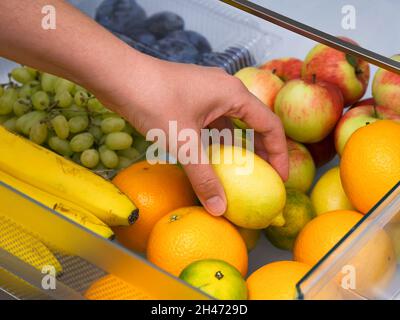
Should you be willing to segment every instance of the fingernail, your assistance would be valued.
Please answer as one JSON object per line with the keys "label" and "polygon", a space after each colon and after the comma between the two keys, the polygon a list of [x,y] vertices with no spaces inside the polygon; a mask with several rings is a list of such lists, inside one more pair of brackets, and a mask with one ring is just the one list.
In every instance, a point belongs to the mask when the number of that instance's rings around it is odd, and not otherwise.
{"label": "fingernail", "polygon": [[207,200],[206,201],[206,207],[210,212],[212,214],[216,216],[220,216],[223,215],[226,209],[225,204],[221,197],[217,196],[214,196]]}

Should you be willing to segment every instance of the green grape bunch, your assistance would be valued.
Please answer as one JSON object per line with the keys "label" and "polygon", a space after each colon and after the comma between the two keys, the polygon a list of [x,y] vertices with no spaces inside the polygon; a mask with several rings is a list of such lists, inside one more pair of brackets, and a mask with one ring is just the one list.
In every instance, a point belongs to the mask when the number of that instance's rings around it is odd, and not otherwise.
{"label": "green grape bunch", "polygon": [[0,124],[8,130],[24,137],[103,176],[110,178],[119,171],[142,159],[150,143],[141,135],[124,119],[108,109],[86,89],[68,80],[24,66],[19,66],[10,71],[8,83],[0,85]]}

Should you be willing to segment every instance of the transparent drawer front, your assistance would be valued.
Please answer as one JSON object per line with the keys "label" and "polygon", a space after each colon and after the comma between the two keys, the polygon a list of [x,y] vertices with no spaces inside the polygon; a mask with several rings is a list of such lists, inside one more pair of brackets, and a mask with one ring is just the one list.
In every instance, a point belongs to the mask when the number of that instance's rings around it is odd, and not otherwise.
{"label": "transparent drawer front", "polygon": [[323,299],[328,296],[338,299],[391,299],[400,300],[400,182],[389,194],[346,235],[298,284],[299,297],[305,299]]}
{"label": "transparent drawer front", "polygon": [[[1,197],[0,208],[0,289],[17,299],[84,299],[86,290],[97,282],[96,289],[92,295],[99,299],[116,297],[124,294],[130,298],[145,299],[208,299],[205,295],[189,287],[179,280],[165,273],[147,262],[144,258],[126,250],[115,243],[97,236],[64,218],[57,213],[27,197],[0,182],[0,193]],[[98,282],[99,278],[104,280],[106,276],[113,281]]]}

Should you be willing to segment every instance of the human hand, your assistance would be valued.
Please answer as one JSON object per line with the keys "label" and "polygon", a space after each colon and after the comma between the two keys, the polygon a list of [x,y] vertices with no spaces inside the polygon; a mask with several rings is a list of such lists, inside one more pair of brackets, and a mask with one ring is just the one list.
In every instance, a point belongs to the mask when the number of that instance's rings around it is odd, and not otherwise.
{"label": "human hand", "polygon": [[[241,81],[218,68],[210,68],[166,62],[143,55],[124,66],[124,71],[120,70],[116,77],[111,76],[107,82],[107,87],[96,90],[95,95],[101,99],[103,103],[123,115],[139,131],[145,135],[150,130],[156,128],[160,129],[168,135],[170,121],[177,121],[178,131],[187,128],[194,129],[200,136],[200,129],[208,127],[220,129],[233,126],[228,118],[234,117],[242,120],[255,130],[255,151],[275,168],[284,180],[288,178],[288,157],[284,130],[278,117],[247,90]],[[210,164],[189,164],[183,166],[203,206],[212,214],[221,215],[226,211],[226,199],[224,190]]]}

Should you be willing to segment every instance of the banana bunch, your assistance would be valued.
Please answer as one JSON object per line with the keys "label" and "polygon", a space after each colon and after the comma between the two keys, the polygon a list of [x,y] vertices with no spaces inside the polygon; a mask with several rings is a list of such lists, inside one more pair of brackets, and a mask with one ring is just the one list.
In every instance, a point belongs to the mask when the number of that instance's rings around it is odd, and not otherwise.
{"label": "banana bunch", "polygon": [[[45,192],[15,178],[0,170],[0,180],[13,188],[46,206],[56,211],[67,218],[81,225],[95,233],[107,239],[112,239],[114,235],[113,231],[103,222],[89,211],[69,201]],[[2,194],[0,190],[0,202],[1,200]]]}
{"label": "banana bunch", "polygon": [[53,266],[57,275],[62,273],[63,269],[59,261],[49,249],[40,241],[24,230],[23,228],[0,213],[0,248],[6,251],[26,263],[41,271],[44,266]]}
{"label": "banana bunch", "polygon": [[[93,215],[108,226],[127,226],[135,222],[138,217],[138,210],[130,200],[111,183],[82,167],[30,141],[8,131],[0,126],[0,171],[16,179],[16,183],[21,187],[21,183],[29,186],[32,197],[45,197],[47,205],[52,205],[56,210],[70,218],[73,216],[76,221],[90,227],[94,232],[93,227],[105,227],[100,225]],[[78,206],[81,210],[77,211]]]}

